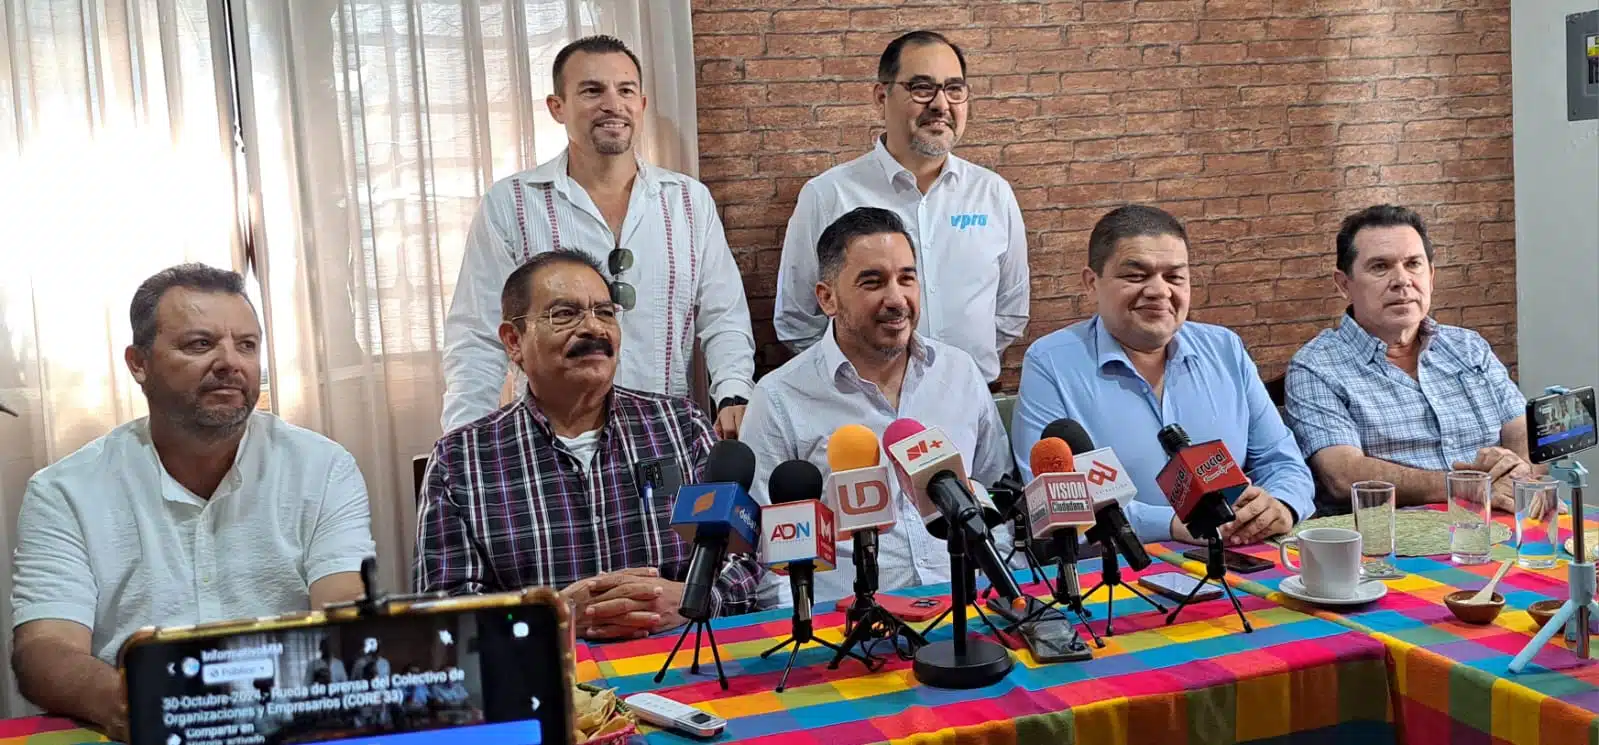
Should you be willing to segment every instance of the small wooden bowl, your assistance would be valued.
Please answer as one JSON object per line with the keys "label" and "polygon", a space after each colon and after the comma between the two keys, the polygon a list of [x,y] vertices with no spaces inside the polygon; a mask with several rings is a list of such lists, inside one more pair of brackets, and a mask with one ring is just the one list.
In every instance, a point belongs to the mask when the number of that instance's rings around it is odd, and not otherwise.
{"label": "small wooden bowl", "polygon": [[1485,625],[1493,622],[1502,611],[1505,605],[1505,598],[1499,593],[1493,593],[1488,603],[1479,604],[1467,604],[1463,602],[1476,594],[1476,590],[1461,590],[1445,596],[1445,604],[1457,619],[1465,623],[1477,625]]}
{"label": "small wooden bowl", "polygon": [[1564,600],[1552,599],[1536,601],[1528,607],[1528,612],[1534,620],[1538,628],[1543,628],[1563,604]]}

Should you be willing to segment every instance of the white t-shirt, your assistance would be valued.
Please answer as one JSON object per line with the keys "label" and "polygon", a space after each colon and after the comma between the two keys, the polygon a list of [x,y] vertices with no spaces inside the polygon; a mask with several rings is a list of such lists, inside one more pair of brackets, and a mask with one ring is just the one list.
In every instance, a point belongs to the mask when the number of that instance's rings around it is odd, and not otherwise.
{"label": "white t-shirt", "polygon": [[588,470],[599,444],[599,437],[601,430],[596,429],[571,438],[560,436],[556,436],[566,447],[582,466],[584,470]]}
{"label": "white t-shirt", "polygon": [[313,432],[286,423],[269,413],[253,413],[233,466],[208,501],[195,496],[165,473],[150,439],[147,417],[129,422],[31,477],[18,518],[18,541],[13,564],[14,626],[45,618],[74,621],[92,629],[92,652],[102,660],[113,664],[122,642],[138,627],[192,624],[308,610],[310,584],[334,573],[359,571],[361,560],[374,554],[366,487],[354,459],[343,447]]}

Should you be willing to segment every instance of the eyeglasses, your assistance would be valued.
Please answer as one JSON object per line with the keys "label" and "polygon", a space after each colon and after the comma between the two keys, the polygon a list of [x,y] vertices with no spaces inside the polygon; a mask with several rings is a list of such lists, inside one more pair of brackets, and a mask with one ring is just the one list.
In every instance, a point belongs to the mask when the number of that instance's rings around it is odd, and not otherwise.
{"label": "eyeglasses", "polygon": [[619,275],[633,267],[634,255],[629,249],[618,247],[609,254],[607,260],[607,267],[613,279],[609,286],[612,299],[622,310],[632,310],[636,304],[637,294],[634,286],[619,279]]}
{"label": "eyeglasses", "polygon": [[950,104],[959,104],[965,102],[968,98],[970,90],[968,84],[964,81],[952,81],[944,83],[935,83],[930,81],[918,80],[909,82],[901,81],[892,81],[907,90],[912,101],[922,104],[931,103],[941,90]]}
{"label": "eyeglasses", "polygon": [[[543,321],[554,331],[566,331],[574,329],[581,325],[590,314],[603,325],[614,327],[618,326],[618,316],[624,310],[619,304],[612,302],[601,302],[591,306],[583,307],[572,305],[562,305],[547,310],[533,317]],[[513,323],[518,323],[530,317],[528,314],[509,319]]]}

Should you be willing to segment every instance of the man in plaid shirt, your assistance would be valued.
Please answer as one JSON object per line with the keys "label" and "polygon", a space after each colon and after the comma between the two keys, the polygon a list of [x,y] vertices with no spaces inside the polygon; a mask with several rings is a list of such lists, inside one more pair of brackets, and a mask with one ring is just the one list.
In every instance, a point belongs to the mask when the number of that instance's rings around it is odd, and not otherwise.
{"label": "man in plaid shirt", "polygon": [[[619,314],[600,266],[584,252],[560,249],[538,254],[511,273],[504,285],[499,335],[513,362],[525,372],[530,387],[517,401],[446,435],[434,447],[419,508],[415,584],[417,591],[485,592],[553,585],[573,604],[576,632],[587,639],[637,638],[685,623],[678,613],[692,547],[670,529],[671,504],[678,485],[698,481],[714,439],[710,419],[687,400],[614,386],[620,337]],[[720,615],[751,611],[760,568],[749,555],[732,556],[711,593]]]}
{"label": "man in plaid shirt", "polygon": [[1474,331],[1440,324],[1429,316],[1434,267],[1432,246],[1420,215],[1404,207],[1380,204],[1346,217],[1337,238],[1335,284],[1351,305],[1334,329],[1324,330],[1293,356],[1286,377],[1286,417],[1318,479],[1323,507],[1348,511],[1352,483],[1365,479],[1394,483],[1400,506],[1445,502],[1445,474],[1451,467],[1487,471],[1493,478],[1495,508],[1513,509],[1511,479],[1529,475],[1524,398],[1487,342]]}

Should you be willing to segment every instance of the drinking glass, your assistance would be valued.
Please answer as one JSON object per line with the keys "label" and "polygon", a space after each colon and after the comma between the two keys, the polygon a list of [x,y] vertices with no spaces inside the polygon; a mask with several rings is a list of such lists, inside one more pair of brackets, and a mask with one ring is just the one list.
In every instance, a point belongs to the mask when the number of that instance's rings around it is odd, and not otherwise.
{"label": "drinking glass", "polygon": [[1404,573],[1397,568],[1395,560],[1395,523],[1396,493],[1394,484],[1378,481],[1361,481],[1352,485],[1351,503],[1356,527],[1362,538],[1362,556],[1361,573],[1365,579],[1389,579],[1403,577]]}
{"label": "drinking glass", "polygon": [[1557,562],[1556,546],[1558,539],[1559,483],[1556,479],[1545,476],[1513,480],[1516,522],[1514,538],[1517,549],[1517,563],[1521,568],[1546,569],[1555,567]]}
{"label": "drinking glass", "polygon": [[1451,528],[1451,558],[1454,563],[1467,565],[1488,563],[1491,544],[1491,524],[1490,516],[1492,489],[1490,476],[1483,471],[1458,470],[1446,473],[1446,488]]}

